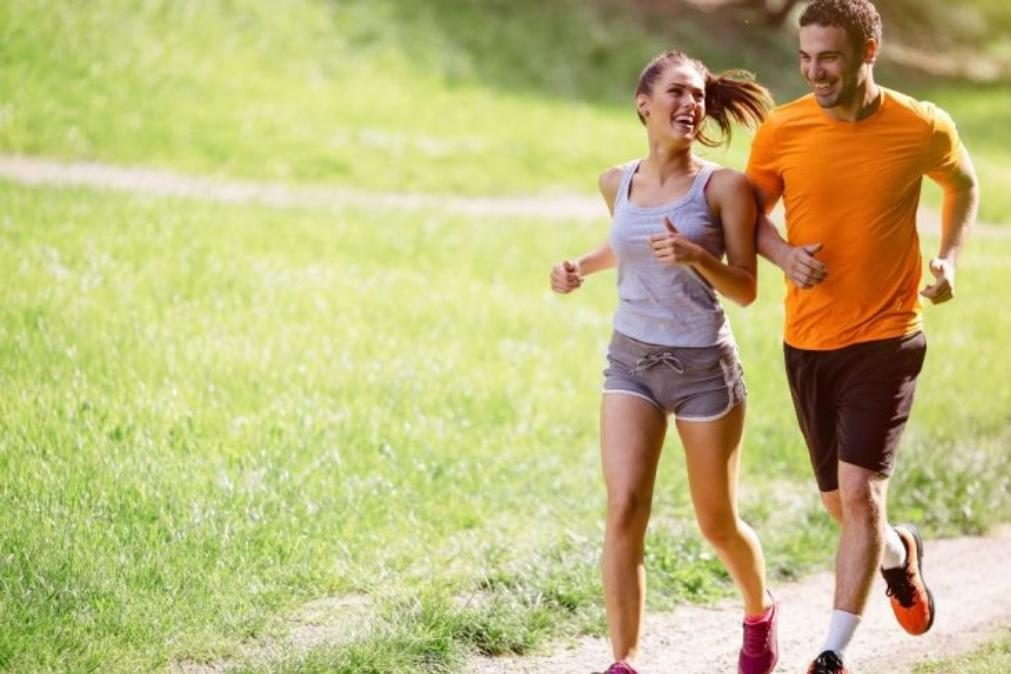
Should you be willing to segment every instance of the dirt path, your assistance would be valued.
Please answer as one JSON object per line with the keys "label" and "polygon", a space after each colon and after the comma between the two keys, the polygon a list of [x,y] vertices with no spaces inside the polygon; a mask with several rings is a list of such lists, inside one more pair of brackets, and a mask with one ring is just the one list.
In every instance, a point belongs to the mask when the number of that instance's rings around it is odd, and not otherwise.
{"label": "dirt path", "polygon": [[139,194],[188,198],[229,203],[251,203],[281,208],[302,207],[373,208],[378,204],[388,208],[407,209],[432,209],[458,214],[486,217],[524,217],[575,220],[605,220],[606,210],[600,198],[577,194],[547,194],[531,196],[469,197],[388,192],[374,192],[323,185],[293,186],[275,182],[232,180],[194,176],[170,171],[87,162],[67,162],[45,158],[0,154],[0,177],[24,185],[82,186]]}
{"label": "dirt path", "polygon": [[[89,162],[72,162],[40,157],[0,154],[0,179],[31,186],[79,186],[155,196],[177,197],[226,203],[250,203],[279,208],[312,207],[339,208],[373,208],[378,205],[394,209],[432,209],[450,213],[488,218],[493,217],[515,218],[522,217],[575,221],[606,220],[605,210],[599,196],[571,193],[547,193],[531,195],[487,197],[468,197],[412,193],[378,192],[324,185],[287,185],[279,182],[224,179],[189,175],[172,171]],[[921,209],[919,216],[921,230],[933,232],[939,231],[939,216],[934,210]],[[996,236],[1011,236],[1011,227],[977,223],[975,233]],[[773,216],[778,222],[782,215],[781,206]]]}
{"label": "dirt path", "polygon": [[[961,538],[925,542],[924,572],[937,601],[937,618],[930,634],[916,638],[906,635],[896,624],[884,595],[884,581],[878,580],[857,637],[847,654],[848,666],[863,674],[910,672],[918,661],[961,653],[994,636],[999,630],[1011,627],[1011,575],[1006,570],[1011,553],[1011,527],[1004,527],[988,538]],[[740,629],[740,609],[735,602],[724,602],[711,608],[687,606],[668,614],[648,615],[644,640],[645,659],[642,663],[642,674],[711,674],[735,671]],[[832,575],[822,572],[795,583],[774,588],[781,605],[779,629],[781,656],[776,672],[802,673],[825,637],[832,593]],[[475,659],[469,671],[479,674],[587,674],[600,671],[609,664],[609,646],[604,639],[583,638],[572,644],[559,644],[551,655],[536,657]]]}

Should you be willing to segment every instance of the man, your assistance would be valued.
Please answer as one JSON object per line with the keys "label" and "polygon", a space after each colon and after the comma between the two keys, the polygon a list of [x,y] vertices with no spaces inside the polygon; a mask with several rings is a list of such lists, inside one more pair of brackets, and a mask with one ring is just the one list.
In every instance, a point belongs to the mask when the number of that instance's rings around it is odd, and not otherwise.
{"label": "man", "polygon": [[747,170],[768,213],[782,195],[786,214],[786,241],[765,216],[759,227],[759,252],[782,269],[787,277],[785,359],[791,393],[825,508],[842,527],[837,551],[834,608],[822,653],[810,664],[809,674],[844,674],[843,656],[862,615],[876,570],[881,567],[896,618],[907,632],[918,635],[929,630],[934,618],[933,599],[922,577],[923,544],[913,526],[889,526],[886,516],[886,488],[926,350],[918,295],[921,266],[916,214],[923,175],[941,184],[943,191],[941,251],[928,265],[934,280],[919,294],[936,304],[953,299],[956,259],[977,210],[978,194],[974,170],[950,118],[941,109],[875,84],[873,70],[881,42],[881,20],[868,0],[812,0],[800,18],[800,69],[812,93],[777,109],[756,133]]}

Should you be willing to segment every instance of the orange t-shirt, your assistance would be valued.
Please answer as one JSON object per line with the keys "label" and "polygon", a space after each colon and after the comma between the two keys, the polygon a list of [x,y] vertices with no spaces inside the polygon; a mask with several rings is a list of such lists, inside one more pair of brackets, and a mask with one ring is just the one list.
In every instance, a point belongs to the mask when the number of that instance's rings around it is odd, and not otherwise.
{"label": "orange t-shirt", "polygon": [[884,88],[883,102],[874,114],[857,122],[841,122],[828,117],[810,94],[776,109],[758,130],[752,145],[746,174],[764,193],[769,211],[782,195],[784,200],[787,240],[791,245],[824,244],[816,256],[827,265],[828,275],[822,283],[804,291],[787,281],[785,341],[795,348],[819,350],[836,349],[856,343],[903,336],[922,328],[918,288],[922,272],[916,215],[924,174],[945,186],[955,186],[954,179],[962,170],[960,145],[953,121],[941,108]]}

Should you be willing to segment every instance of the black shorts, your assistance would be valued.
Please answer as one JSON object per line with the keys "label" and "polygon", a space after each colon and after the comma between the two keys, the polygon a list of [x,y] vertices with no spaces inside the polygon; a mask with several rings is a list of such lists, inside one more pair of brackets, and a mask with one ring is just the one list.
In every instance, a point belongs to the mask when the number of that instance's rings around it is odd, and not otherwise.
{"label": "black shorts", "polygon": [[784,343],[787,376],[799,424],[806,441],[819,489],[823,492],[838,490],[838,461],[844,461],[887,476],[892,470],[899,441],[912,407],[917,377],[922,368],[926,352],[926,337],[921,331],[905,337],[860,343],[834,350],[822,351],[797,349]]}

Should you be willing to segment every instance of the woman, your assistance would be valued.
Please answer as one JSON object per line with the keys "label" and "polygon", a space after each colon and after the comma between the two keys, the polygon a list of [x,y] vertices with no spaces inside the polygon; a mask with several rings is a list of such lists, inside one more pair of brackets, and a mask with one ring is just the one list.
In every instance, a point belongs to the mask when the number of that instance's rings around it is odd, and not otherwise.
{"label": "woman", "polygon": [[602,464],[607,493],[607,514],[602,561],[606,613],[614,660],[606,674],[635,674],[634,662],[639,652],[645,600],[644,541],[659,457],[671,413],[685,451],[690,491],[699,528],[715,549],[744,598],[744,643],[739,654],[739,673],[768,674],[778,661],[775,627],[776,607],[766,588],[763,554],[755,532],[738,516],[736,494],[746,392],[733,335],[716,293],[747,306],[756,296],[755,204],[751,188],[743,174],[702,160],[691,152],[695,141],[711,147],[729,137],[732,120],[754,126],[764,118],[771,101],[766,90],[741,71],[713,76],[702,63],[680,52],[668,52],[655,57],[641,73],[634,97],[638,115],[646,129],[649,156],[603,172],[598,185],[613,217],[609,241],[579,258],[561,262],[551,270],[551,287],[564,294],[579,288],[586,276],[618,265],[618,303],[604,377],[601,418]]}

